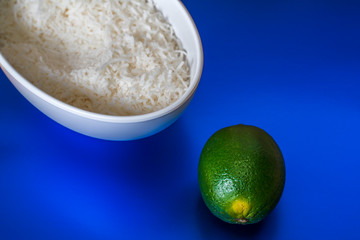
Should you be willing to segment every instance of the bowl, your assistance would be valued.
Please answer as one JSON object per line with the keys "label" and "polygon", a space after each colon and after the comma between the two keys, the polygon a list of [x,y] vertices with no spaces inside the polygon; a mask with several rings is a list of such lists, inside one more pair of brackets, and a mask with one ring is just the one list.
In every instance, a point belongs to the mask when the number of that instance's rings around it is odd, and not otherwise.
{"label": "bowl", "polygon": [[156,6],[168,20],[173,27],[176,34],[182,43],[183,47],[188,53],[188,60],[190,68],[190,85],[186,92],[177,101],[165,108],[148,114],[129,116],[113,116],[95,113],[83,110],[62,102],[42,91],[20,75],[8,62],[0,52],[0,66],[6,75],[19,92],[30,102],[43,113],[60,124],[74,131],[91,137],[108,140],[131,140],[143,138],[150,136],[161,131],[169,126],[179,118],[190,102],[198,86],[202,72],[203,66],[203,51],[200,37],[195,24],[191,16],[180,0],[153,0]]}

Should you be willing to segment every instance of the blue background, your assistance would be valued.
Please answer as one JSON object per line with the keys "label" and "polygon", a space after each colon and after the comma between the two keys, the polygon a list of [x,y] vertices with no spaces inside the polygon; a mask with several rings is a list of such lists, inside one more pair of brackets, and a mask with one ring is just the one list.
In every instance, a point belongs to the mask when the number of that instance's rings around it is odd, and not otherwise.
{"label": "blue background", "polygon": [[[161,133],[145,139],[128,142],[112,142],[90,138],[71,131],[52,121],[27,102],[1,73],[0,94],[0,239],[241,239],[360,239],[360,188],[360,153],[359,149],[360,129],[360,30],[359,1],[307,0],[295,1],[273,0],[223,0],[183,0],[197,24],[203,42],[205,62],[203,74],[198,90],[190,106],[176,123]],[[282,198],[275,210],[261,223],[248,226],[227,225],[210,214],[202,201],[197,182],[197,166],[200,153],[207,139],[218,129],[239,123],[255,125],[264,129],[277,141],[285,158],[287,173],[286,184]]]}

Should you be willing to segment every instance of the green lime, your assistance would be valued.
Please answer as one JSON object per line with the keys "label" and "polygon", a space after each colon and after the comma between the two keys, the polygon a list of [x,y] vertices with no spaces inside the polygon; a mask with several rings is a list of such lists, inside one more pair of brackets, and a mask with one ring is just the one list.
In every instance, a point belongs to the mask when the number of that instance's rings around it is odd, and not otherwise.
{"label": "green lime", "polygon": [[242,224],[249,224],[258,222],[265,218],[275,207],[280,199],[284,188],[285,180],[285,163],[281,152],[278,146],[271,136],[261,129],[257,127],[245,125],[236,125],[221,129],[212,135],[206,143],[201,153],[198,168],[198,180],[202,196],[206,205],[213,214],[224,221],[231,223]]}

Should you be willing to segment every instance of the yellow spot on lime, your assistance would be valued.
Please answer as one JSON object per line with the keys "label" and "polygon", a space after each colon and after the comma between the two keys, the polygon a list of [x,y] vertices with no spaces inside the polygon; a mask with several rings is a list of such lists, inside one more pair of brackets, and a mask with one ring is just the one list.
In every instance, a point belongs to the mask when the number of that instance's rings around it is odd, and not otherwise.
{"label": "yellow spot on lime", "polygon": [[237,199],[232,202],[230,210],[230,214],[237,218],[242,218],[246,217],[250,210],[250,205],[246,200],[242,199]]}

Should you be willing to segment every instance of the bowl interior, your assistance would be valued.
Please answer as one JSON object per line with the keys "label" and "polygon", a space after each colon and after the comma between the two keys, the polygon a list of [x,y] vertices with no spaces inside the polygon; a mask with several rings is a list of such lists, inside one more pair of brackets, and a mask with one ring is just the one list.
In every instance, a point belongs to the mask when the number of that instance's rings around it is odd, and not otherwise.
{"label": "bowl interior", "polygon": [[196,78],[200,70],[201,72],[203,58],[202,53],[202,48],[199,35],[192,18],[181,1],[173,0],[154,0],[157,7],[164,15],[172,25],[177,36],[181,40],[182,46],[187,52],[188,59],[191,70],[191,82],[193,85],[197,78]]}

